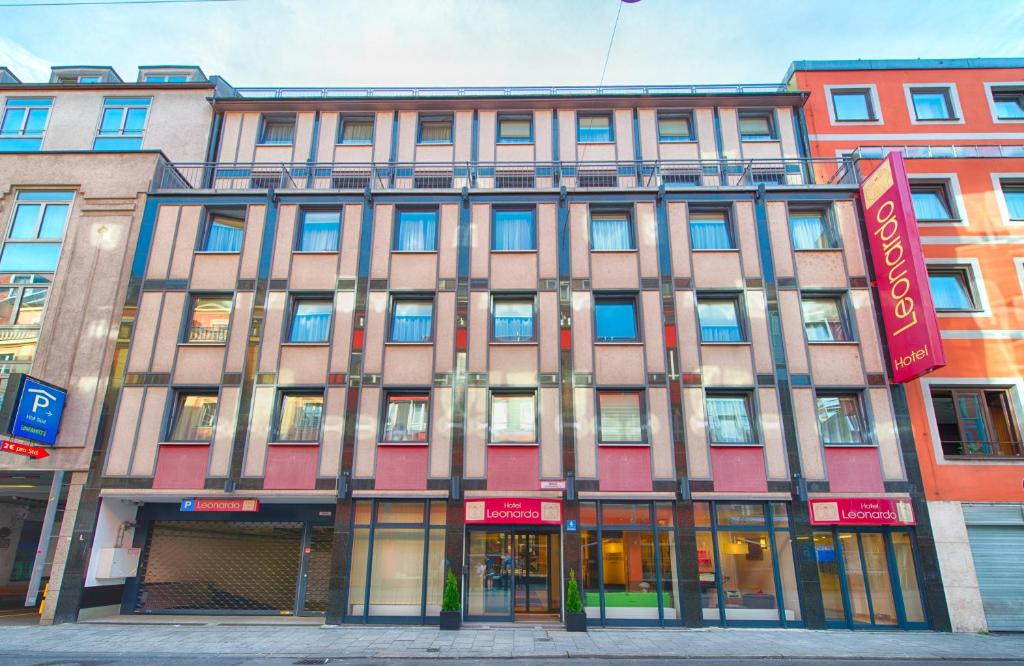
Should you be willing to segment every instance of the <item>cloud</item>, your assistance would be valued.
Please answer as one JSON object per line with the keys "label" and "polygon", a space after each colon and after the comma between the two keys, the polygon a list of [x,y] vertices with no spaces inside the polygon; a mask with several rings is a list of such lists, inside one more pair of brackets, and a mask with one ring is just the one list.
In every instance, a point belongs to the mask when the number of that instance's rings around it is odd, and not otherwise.
{"label": "cloud", "polygon": [[0,66],[6,66],[20,79],[25,82],[43,82],[49,80],[50,66],[45,60],[37,56],[22,46],[4,37],[0,37]]}

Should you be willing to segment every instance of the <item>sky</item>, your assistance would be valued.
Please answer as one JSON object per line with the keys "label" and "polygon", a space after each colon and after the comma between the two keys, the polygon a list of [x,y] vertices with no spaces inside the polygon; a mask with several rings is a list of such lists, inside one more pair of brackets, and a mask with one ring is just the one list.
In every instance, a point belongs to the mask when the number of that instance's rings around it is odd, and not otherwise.
{"label": "sky", "polygon": [[[127,4],[136,0],[109,0],[117,5],[39,6],[46,3],[84,0],[0,0],[0,66],[6,65],[24,82],[45,81],[52,65],[112,65],[125,80],[134,80],[138,65],[195,64],[237,86],[598,85],[608,56],[604,84],[690,84],[779,82],[793,60],[1024,56],[1024,0],[857,0],[849,3],[812,0],[641,0],[627,4],[616,0],[244,0],[186,3]],[[619,20],[609,54],[609,42],[618,12]]]}

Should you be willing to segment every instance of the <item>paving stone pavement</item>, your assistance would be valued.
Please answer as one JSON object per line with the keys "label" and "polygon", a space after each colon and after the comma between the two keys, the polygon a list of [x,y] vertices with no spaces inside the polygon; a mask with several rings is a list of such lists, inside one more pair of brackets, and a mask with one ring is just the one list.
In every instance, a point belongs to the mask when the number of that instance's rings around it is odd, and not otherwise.
{"label": "paving stone pavement", "polygon": [[584,634],[568,633],[560,628],[534,627],[468,627],[456,632],[440,632],[436,627],[267,625],[73,624],[54,626],[0,626],[0,660],[29,653],[56,657],[73,655],[146,656],[212,656],[372,658],[570,658],[603,657],[637,659],[670,657],[707,658],[768,658],[911,659],[931,663],[943,660],[984,659],[1024,664],[1024,634],[988,635],[921,632],[884,632],[818,631],[794,629],[593,629]]}

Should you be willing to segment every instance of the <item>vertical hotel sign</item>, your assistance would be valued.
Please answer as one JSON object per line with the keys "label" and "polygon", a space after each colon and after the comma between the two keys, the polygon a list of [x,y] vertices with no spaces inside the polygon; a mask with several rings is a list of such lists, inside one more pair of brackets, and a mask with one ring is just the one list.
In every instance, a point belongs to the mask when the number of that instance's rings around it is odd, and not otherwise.
{"label": "vertical hotel sign", "polygon": [[945,365],[938,323],[933,304],[916,220],[913,211],[909,186],[901,153],[891,151],[885,159],[861,184],[861,196],[865,213],[867,234],[874,267],[893,374],[893,381],[901,383],[907,382]]}

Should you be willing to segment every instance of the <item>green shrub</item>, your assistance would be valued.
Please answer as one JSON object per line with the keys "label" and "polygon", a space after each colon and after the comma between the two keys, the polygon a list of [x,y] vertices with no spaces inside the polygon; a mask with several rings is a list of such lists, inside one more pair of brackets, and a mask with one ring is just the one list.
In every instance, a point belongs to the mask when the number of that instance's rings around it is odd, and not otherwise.
{"label": "green shrub", "polygon": [[453,572],[449,569],[444,589],[441,610],[448,612],[460,611],[461,605],[457,580]]}
{"label": "green shrub", "polygon": [[571,613],[580,613],[584,612],[584,606],[580,594],[574,570],[570,568],[569,575],[569,579],[567,588],[566,603],[566,612]]}

